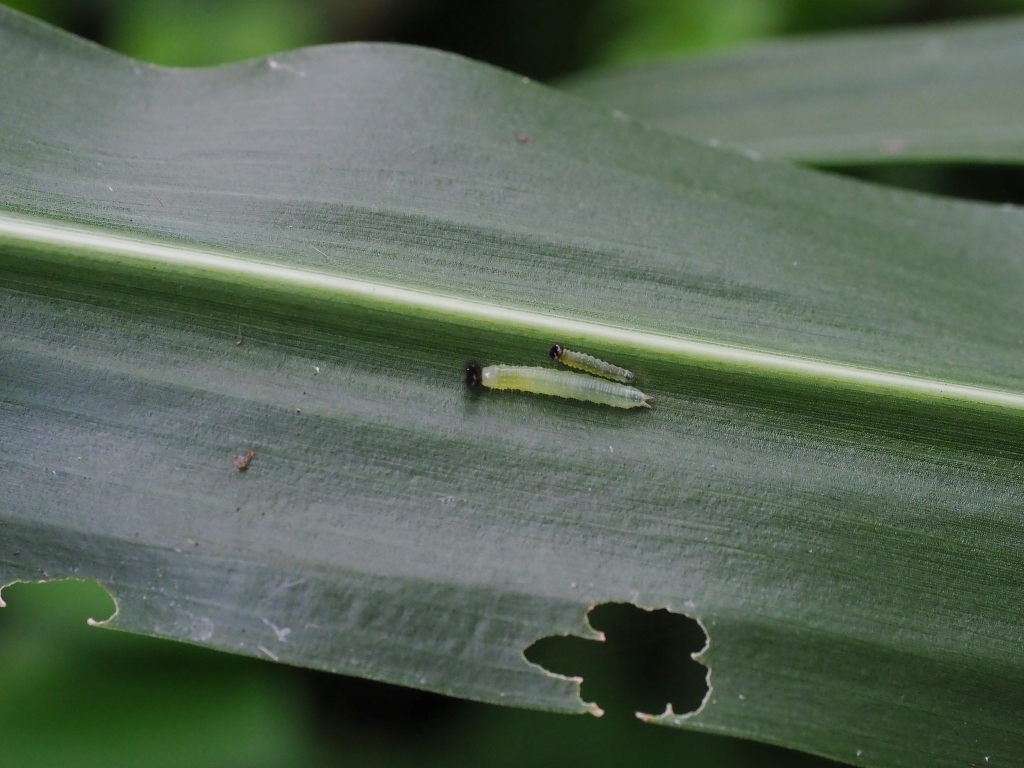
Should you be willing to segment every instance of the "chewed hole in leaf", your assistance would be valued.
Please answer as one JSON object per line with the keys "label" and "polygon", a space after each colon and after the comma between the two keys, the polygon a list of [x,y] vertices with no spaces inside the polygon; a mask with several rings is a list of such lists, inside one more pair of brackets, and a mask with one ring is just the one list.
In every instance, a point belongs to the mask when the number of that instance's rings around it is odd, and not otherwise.
{"label": "chewed hole in leaf", "polygon": [[589,624],[604,634],[606,640],[598,641],[572,636],[544,637],[533,644],[523,653],[528,660],[556,674],[583,678],[581,696],[586,701],[595,703],[611,717],[632,717],[637,713],[661,714],[669,703],[677,715],[698,710],[708,691],[708,669],[691,657],[707,646],[707,636],[697,620],[664,609],[646,610],[624,603],[606,603],[594,607],[588,614]]}

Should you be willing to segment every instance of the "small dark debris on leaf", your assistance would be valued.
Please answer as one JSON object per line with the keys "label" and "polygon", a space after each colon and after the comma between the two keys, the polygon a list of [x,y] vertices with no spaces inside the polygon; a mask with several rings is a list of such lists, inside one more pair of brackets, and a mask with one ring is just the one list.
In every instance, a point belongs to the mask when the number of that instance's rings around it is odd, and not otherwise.
{"label": "small dark debris on leaf", "polygon": [[517,132],[515,136],[516,141],[521,144],[525,144],[529,142],[531,137],[527,133]]}
{"label": "small dark debris on leaf", "polygon": [[244,454],[235,455],[233,458],[233,463],[236,469],[240,472],[248,471],[247,470],[255,455],[254,451],[250,450]]}
{"label": "small dark debris on leaf", "polygon": [[235,341],[236,346],[242,346],[244,343],[244,339],[240,338],[239,338]]}

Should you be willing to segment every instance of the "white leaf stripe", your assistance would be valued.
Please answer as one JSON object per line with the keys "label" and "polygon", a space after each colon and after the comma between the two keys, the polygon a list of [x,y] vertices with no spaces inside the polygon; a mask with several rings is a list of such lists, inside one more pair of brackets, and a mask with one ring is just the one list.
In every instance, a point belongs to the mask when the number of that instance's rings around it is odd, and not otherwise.
{"label": "white leaf stripe", "polygon": [[639,354],[652,353],[690,363],[741,369],[746,372],[814,380],[817,384],[839,386],[1024,411],[1024,393],[961,384],[784,355],[630,329],[388,285],[365,280],[266,263],[230,255],[124,237],[49,223],[40,223],[8,214],[0,214],[0,237],[9,241],[56,247],[92,258],[162,264],[170,268],[185,267],[205,271],[212,277],[236,277],[365,300],[398,310],[434,313],[449,319],[514,327],[555,337],[583,339],[606,346],[623,346]]}

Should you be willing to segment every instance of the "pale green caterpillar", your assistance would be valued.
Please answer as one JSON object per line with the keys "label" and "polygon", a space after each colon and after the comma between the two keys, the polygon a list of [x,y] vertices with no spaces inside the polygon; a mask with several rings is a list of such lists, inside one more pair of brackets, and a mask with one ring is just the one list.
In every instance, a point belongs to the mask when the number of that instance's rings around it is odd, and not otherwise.
{"label": "pale green caterpillar", "polygon": [[497,365],[482,367],[476,362],[467,364],[465,382],[470,389],[476,390],[481,387],[504,390],[517,390],[597,403],[619,408],[650,407],[651,397],[635,388],[585,375],[539,367]]}
{"label": "pale green caterpillar", "polygon": [[609,379],[625,383],[631,383],[635,380],[635,376],[631,371],[604,361],[585,353],[569,350],[556,343],[551,348],[549,353],[551,358],[569,367]]}

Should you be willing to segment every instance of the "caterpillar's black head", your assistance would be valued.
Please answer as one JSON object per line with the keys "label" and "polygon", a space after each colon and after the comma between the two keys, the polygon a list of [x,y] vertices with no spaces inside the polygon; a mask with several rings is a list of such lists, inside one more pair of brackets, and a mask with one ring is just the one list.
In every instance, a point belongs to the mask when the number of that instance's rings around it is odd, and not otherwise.
{"label": "caterpillar's black head", "polygon": [[563,349],[561,345],[556,343],[551,348],[549,352],[550,357],[554,360],[559,360],[563,353]]}
{"label": "caterpillar's black head", "polygon": [[482,383],[482,368],[476,361],[472,361],[467,364],[465,371],[465,383],[468,389],[475,391],[480,390]]}

